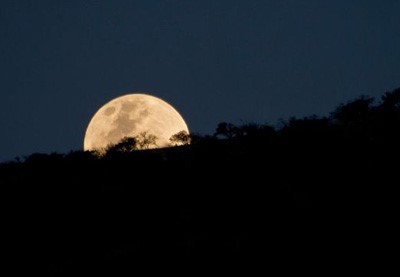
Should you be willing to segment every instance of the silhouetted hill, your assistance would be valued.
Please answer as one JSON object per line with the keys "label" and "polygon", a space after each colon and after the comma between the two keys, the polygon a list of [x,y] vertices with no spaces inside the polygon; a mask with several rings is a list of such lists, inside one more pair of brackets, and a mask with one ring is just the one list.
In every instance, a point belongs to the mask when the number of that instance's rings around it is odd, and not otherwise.
{"label": "silhouetted hill", "polygon": [[225,273],[248,269],[247,262],[254,263],[250,268],[277,268],[290,269],[332,262],[336,254],[345,260],[362,252],[367,253],[374,245],[370,232],[378,222],[384,227],[394,202],[388,201],[397,186],[400,150],[400,88],[384,95],[376,105],[371,98],[363,97],[338,107],[329,117],[292,118],[278,129],[268,125],[249,124],[241,126],[220,122],[213,136],[193,136],[191,145],[161,149],[116,153],[99,158],[94,153],[77,151],[66,154],[34,154],[21,161],[0,164],[0,183],[3,194],[7,199],[5,226],[10,253],[16,269],[60,276],[70,276],[77,273],[120,275],[134,272],[143,266],[150,272],[165,266],[182,269],[186,264],[195,273],[217,264]]}

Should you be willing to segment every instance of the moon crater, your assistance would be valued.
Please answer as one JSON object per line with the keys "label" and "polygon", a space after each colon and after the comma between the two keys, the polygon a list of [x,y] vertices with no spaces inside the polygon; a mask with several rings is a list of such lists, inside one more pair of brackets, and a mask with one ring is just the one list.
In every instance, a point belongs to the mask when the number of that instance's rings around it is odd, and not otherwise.
{"label": "moon crater", "polygon": [[116,108],[114,107],[110,107],[106,109],[104,113],[105,113],[106,116],[110,116],[111,115],[115,112]]}

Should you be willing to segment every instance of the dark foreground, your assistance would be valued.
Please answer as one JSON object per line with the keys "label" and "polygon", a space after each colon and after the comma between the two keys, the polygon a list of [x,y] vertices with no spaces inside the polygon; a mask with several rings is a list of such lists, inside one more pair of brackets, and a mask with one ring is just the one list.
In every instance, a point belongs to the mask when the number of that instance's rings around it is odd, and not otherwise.
{"label": "dark foreground", "polygon": [[312,118],[292,121],[278,132],[268,127],[247,126],[246,131],[221,139],[208,138],[188,146],[120,154],[98,159],[90,153],[74,152],[67,155],[32,155],[22,162],[13,162],[0,165],[0,183],[5,203],[3,225],[6,255],[10,258],[15,273],[22,271],[44,275],[69,276],[80,274],[102,274],[117,276],[145,272],[184,273],[189,276],[198,273],[235,273],[259,270],[266,272],[307,272],[322,267],[329,272],[340,267],[357,264],[357,260],[376,254],[376,247],[385,243],[385,232],[390,230],[395,201],[391,201],[397,184],[400,152],[399,141],[400,118],[398,109],[383,110],[382,106],[366,109],[365,114],[341,119],[337,113],[332,119]]}

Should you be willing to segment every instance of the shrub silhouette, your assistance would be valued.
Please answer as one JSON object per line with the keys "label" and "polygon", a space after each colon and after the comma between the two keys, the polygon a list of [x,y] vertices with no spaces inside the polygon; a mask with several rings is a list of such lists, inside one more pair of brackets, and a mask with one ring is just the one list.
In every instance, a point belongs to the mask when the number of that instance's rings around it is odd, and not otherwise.
{"label": "shrub silhouette", "polygon": [[175,146],[182,145],[186,145],[190,144],[191,140],[191,136],[184,130],[181,131],[171,136],[170,140],[173,145]]}
{"label": "shrub silhouette", "polygon": [[230,123],[223,122],[219,123],[213,136],[225,138],[227,139],[231,139],[237,136],[239,129],[235,125],[231,123]]}
{"label": "shrub silhouette", "polygon": [[382,106],[383,110],[391,112],[400,111],[400,88],[390,92],[386,92],[382,97]]}
{"label": "shrub silhouette", "polygon": [[105,150],[106,156],[111,157],[117,155],[129,153],[133,151],[138,149],[137,144],[137,139],[134,137],[123,137],[117,144],[113,145],[109,145]]}
{"label": "shrub silhouette", "polygon": [[370,115],[371,110],[371,106],[374,100],[374,98],[362,96],[360,98],[343,105],[343,104],[338,107],[332,114],[332,118],[340,124],[344,125],[349,124],[359,123],[363,121],[368,120],[368,116]]}

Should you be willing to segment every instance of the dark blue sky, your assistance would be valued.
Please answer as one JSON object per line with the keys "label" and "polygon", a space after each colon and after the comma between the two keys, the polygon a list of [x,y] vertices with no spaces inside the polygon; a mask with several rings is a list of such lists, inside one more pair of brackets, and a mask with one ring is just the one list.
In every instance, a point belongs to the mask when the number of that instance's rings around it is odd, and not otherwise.
{"label": "dark blue sky", "polygon": [[81,148],[86,127],[91,117],[101,105],[113,98],[129,92],[149,92],[171,103],[185,118],[192,132],[212,133],[217,123],[223,121],[238,123],[254,122],[274,124],[291,116],[326,115],[338,105],[362,94],[376,96],[400,86],[400,0],[394,0],[258,0],[195,0],[141,0],[67,0],[1,0],[0,5],[0,127],[0,161],[37,152],[64,152]]}

